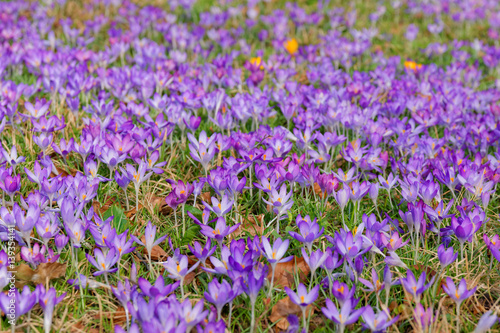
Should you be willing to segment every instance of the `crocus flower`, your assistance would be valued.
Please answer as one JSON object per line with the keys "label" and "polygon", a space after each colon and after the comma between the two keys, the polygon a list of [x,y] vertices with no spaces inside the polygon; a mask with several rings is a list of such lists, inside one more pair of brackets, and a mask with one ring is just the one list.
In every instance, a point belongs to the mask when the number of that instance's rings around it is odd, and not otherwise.
{"label": "crocus flower", "polygon": [[447,249],[445,249],[445,247],[442,243],[438,248],[437,252],[439,261],[440,261],[441,267],[443,269],[452,263],[456,260],[458,256],[458,252],[454,253],[453,247],[451,247]]}
{"label": "crocus flower", "polygon": [[164,235],[156,239],[156,226],[151,223],[151,221],[149,221],[147,226],[146,226],[144,235],[145,239],[144,243],[135,236],[131,234],[131,238],[137,243],[145,247],[147,251],[148,255],[149,263],[151,266],[151,255],[153,247],[159,244],[165,240],[168,236],[169,235]]}
{"label": "crocus flower", "polygon": [[324,233],[324,228],[319,226],[315,219],[310,223],[304,220],[299,220],[298,225],[300,234],[295,232],[289,231],[289,235],[295,239],[305,244],[310,254],[312,250],[312,245],[314,241],[320,237]]}
{"label": "crocus flower", "polygon": [[288,248],[289,244],[289,240],[284,241],[280,238],[277,238],[271,248],[271,246],[267,237],[262,237],[262,243],[264,250],[264,255],[267,259],[271,266],[272,270],[272,275],[271,282],[268,295],[270,296],[272,292],[274,280],[275,270],[277,264],[287,262],[293,259],[293,256],[289,256],[285,258],[283,258]]}
{"label": "crocus flower", "polygon": [[323,265],[328,256],[327,252],[323,252],[320,250],[312,251],[309,257],[304,248],[302,248],[301,251],[303,255],[305,261],[308,265],[311,271],[311,275],[312,275],[311,279],[314,279],[316,270]]}
{"label": "crocus flower", "polygon": [[497,323],[497,321],[498,317],[491,310],[487,312],[480,318],[480,319],[473,333],[484,333],[490,330],[491,327]]}
{"label": "crocus flower", "polygon": [[145,162],[141,161],[141,162],[136,170],[131,164],[127,164],[126,166],[126,170],[128,174],[129,180],[130,178],[135,187],[136,195],[136,215],[138,211],[139,200],[138,199],[139,189],[141,184],[148,179],[149,179],[152,174],[152,172],[146,173],[147,171],[147,165]]}
{"label": "crocus flower", "polygon": [[357,279],[364,285],[368,288],[366,291],[380,293],[381,290],[385,287],[384,283],[381,283],[377,272],[374,267],[373,269],[372,267],[372,281],[369,281],[361,278]]}
{"label": "crocus flower", "polygon": [[344,332],[345,327],[352,324],[356,322],[361,315],[365,309],[362,308],[355,310],[353,306],[352,301],[349,299],[341,305],[340,312],[335,305],[330,299],[326,299],[326,307],[321,309],[323,313],[326,317],[334,322],[339,325],[339,332]]}
{"label": "crocus flower", "polygon": [[318,297],[319,293],[319,284],[312,288],[310,292],[308,292],[304,284],[300,283],[298,287],[296,292],[287,287],[284,288],[285,291],[290,298],[290,300],[301,308],[303,316],[304,326],[307,326],[306,321],[306,310],[307,306],[311,305]]}
{"label": "crocus flower", "polygon": [[159,276],[153,285],[150,284],[149,281],[141,277],[139,277],[138,281],[138,285],[143,293],[149,297],[155,298],[159,296],[161,298],[165,298],[171,293],[178,287],[180,283],[179,281],[172,284],[165,284],[165,280],[163,276]]}
{"label": "crocus flower", "polygon": [[[19,318],[19,317],[29,312],[38,301],[38,294],[36,291],[32,292],[31,291],[30,287],[26,285],[20,293],[18,289],[15,289],[13,298],[6,293],[0,293],[0,308],[9,320],[14,322],[13,329],[15,325],[15,323]],[[11,303],[13,299],[15,303]]]}
{"label": "crocus flower", "polygon": [[112,273],[116,272],[119,268],[111,268],[118,262],[118,257],[114,248],[109,250],[106,255],[98,248],[94,248],[94,254],[96,259],[90,255],[86,254],[87,259],[92,265],[99,270],[93,274],[96,276],[103,274],[107,275],[108,273]]}
{"label": "crocus flower", "polygon": [[34,106],[32,103],[28,102],[25,103],[24,106],[29,113],[30,114],[26,116],[33,118],[31,119],[38,119],[45,115],[51,103],[51,101],[47,102],[44,100],[37,100]]}
{"label": "crocus flower", "polygon": [[4,158],[11,166],[15,168],[15,166],[25,161],[25,157],[23,156],[18,156],[17,149],[15,145],[13,145],[10,151],[10,153],[7,153],[7,151],[2,149],[2,154]]}
{"label": "crocus flower", "polygon": [[248,274],[244,284],[242,284],[243,289],[245,293],[249,296],[251,304],[251,325],[250,332],[254,332],[255,322],[255,304],[259,293],[263,286],[267,271],[268,270],[260,270],[256,267],[253,267],[251,271]]}
{"label": "crocus flower", "polygon": [[219,217],[220,217],[226,214],[231,210],[234,203],[234,201],[230,200],[228,196],[224,194],[221,201],[214,197],[211,198],[212,203],[213,207],[207,203],[203,201],[203,205],[208,209],[214,213]]}
{"label": "crocus flower", "polygon": [[21,190],[21,175],[19,174],[16,176],[12,176],[8,175],[2,180],[0,180],[0,187],[5,193],[11,197],[11,202],[13,203],[15,193]]}
{"label": "crocus flower", "polygon": [[215,305],[217,309],[218,319],[216,320],[220,320],[221,316],[221,311],[225,304],[232,302],[232,301],[236,295],[235,294],[232,287],[226,280],[222,280],[222,283],[219,283],[217,279],[213,279],[208,285],[208,292],[204,292],[204,296],[207,301]]}
{"label": "crocus flower", "polygon": [[465,279],[461,280],[457,288],[451,278],[447,276],[446,283],[442,286],[444,291],[455,301],[458,307],[459,307],[463,300],[467,299],[475,293],[477,287],[475,287],[470,290],[467,289],[467,284]]}
{"label": "crocus flower", "polygon": [[188,265],[188,257],[184,255],[180,255],[180,257],[178,258],[169,257],[166,262],[163,263],[164,268],[170,273],[169,277],[176,280],[180,281],[181,290],[182,298],[184,298],[184,294],[183,285],[186,275],[196,269],[200,262],[197,262],[189,268]]}
{"label": "crocus flower", "polygon": [[293,190],[287,193],[287,188],[286,184],[283,184],[278,192],[276,189],[272,189],[269,195],[269,201],[264,199],[262,200],[272,207],[275,214],[277,214],[277,226],[276,230],[279,235],[279,221],[282,215],[288,211],[292,206],[294,202],[291,198],[293,194]]}
{"label": "crocus flower", "polygon": [[63,300],[66,295],[66,293],[61,294],[60,296],[56,296],[56,290],[53,288],[51,288],[46,291],[43,285],[38,285],[37,289],[39,304],[42,308],[44,313],[44,329],[46,333],[49,333],[51,330],[53,313],[55,306]]}
{"label": "crocus flower", "polygon": [[427,331],[434,321],[434,315],[432,307],[425,309],[421,304],[417,304],[414,310],[414,316],[416,321],[423,332]]}
{"label": "crocus flower", "polygon": [[401,283],[406,291],[407,292],[412,295],[416,303],[420,303],[420,297],[424,291],[428,289],[432,284],[434,280],[435,275],[428,284],[425,284],[426,278],[426,272],[424,271],[419,278],[417,282],[415,276],[411,270],[407,270],[407,278],[400,278]]}
{"label": "crocus flower", "polygon": [[467,284],[465,279],[461,280],[457,288],[451,278],[447,276],[446,283],[442,285],[443,289],[450,298],[454,300],[456,304],[457,318],[457,332],[460,332],[460,307],[462,302],[474,294],[477,288],[477,286],[469,290],[467,288]]}
{"label": "crocus flower", "polygon": [[178,306],[173,308],[177,313],[178,317],[183,321],[186,326],[185,332],[188,332],[194,327],[198,324],[203,321],[208,314],[208,310],[204,310],[204,303],[202,299],[193,306],[192,305],[191,300],[187,299]]}
{"label": "crocus flower", "polygon": [[215,239],[219,244],[221,246],[223,239],[228,235],[235,231],[240,225],[239,223],[231,227],[228,227],[224,218],[222,217],[217,218],[215,227],[213,228],[207,225],[201,225],[201,233],[209,238]]}
{"label": "crocus flower", "polygon": [[202,248],[202,246],[199,242],[195,241],[193,247],[190,247],[192,246],[188,244],[188,246],[191,251],[196,258],[200,261],[203,266],[205,266],[206,259],[212,255],[215,251],[216,250],[216,246],[212,246],[212,241],[208,240]]}
{"label": "crocus flower", "polygon": [[396,322],[399,318],[399,315],[391,319],[390,319],[385,311],[381,311],[377,314],[375,314],[371,306],[365,306],[363,309],[362,317],[364,321],[363,327],[370,330],[372,332],[382,332],[386,330],[390,326]]}

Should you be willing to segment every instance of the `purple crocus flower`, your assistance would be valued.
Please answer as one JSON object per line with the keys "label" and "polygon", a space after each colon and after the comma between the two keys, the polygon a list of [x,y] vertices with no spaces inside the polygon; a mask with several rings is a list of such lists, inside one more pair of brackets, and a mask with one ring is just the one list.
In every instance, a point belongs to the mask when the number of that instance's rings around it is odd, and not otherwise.
{"label": "purple crocus flower", "polygon": [[149,297],[162,299],[167,297],[170,294],[178,287],[180,283],[179,281],[172,284],[165,284],[165,280],[163,276],[159,276],[153,285],[150,284],[149,281],[141,277],[139,277],[138,281],[138,285],[143,293]]}
{"label": "purple crocus flower", "polygon": [[320,237],[324,233],[324,228],[319,226],[315,219],[311,222],[305,221],[301,217],[299,221],[300,214],[297,218],[298,225],[300,234],[295,232],[289,231],[289,235],[300,242],[304,243],[308,249],[310,254],[312,250],[312,245],[314,241]]}
{"label": "purple crocus flower", "polygon": [[205,202],[204,201],[202,202],[205,207],[214,213],[219,217],[220,217],[226,214],[231,210],[234,203],[234,201],[229,199],[229,198],[225,193],[221,201],[214,197],[211,198],[212,204],[212,206]]}
{"label": "purple crocus flower", "polygon": [[300,283],[297,288],[297,292],[295,292],[286,286],[284,289],[287,294],[292,302],[300,307],[303,315],[304,326],[307,332],[306,308],[314,302],[315,302],[318,297],[319,293],[319,284],[312,288],[310,292],[308,292],[304,284]]}
{"label": "purple crocus flower", "polygon": [[116,272],[119,268],[112,268],[117,262],[119,258],[116,253],[116,250],[113,248],[108,251],[105,255],[100,248],[94,248],[94,255],[96,259],[90,255],[86,254],[87,259],[92,265],[99,270],[92,275],[96,276]]}
{"label": "purple crocus flower", "polygon": [[390,326],[396,322],[399,318],[399,315],[390,320],[385,311],[381,311],[377,314],[375,314],[371,306],[367,305],[363,309],[362,317],[365,323],[362,324],[365,328],[370,330],[372,332],[382,332],[386,330]]}
{"label": "purple crocus flower", "polygon": [[498,322],[498,318],[496,314],[494,314],[491,310],[487,312],[480,318],[480,319],[473,333],[485,333],[490,330],[490,328]]}
{"label": "purple crocus flower", "polygon": [[209,238],[215,239],[219,244],[221,246],[223,239],[228,235],[235,231],[240,225],[239,223],[231,227],[228,227],[224,218],[222,217],[217,218],[215,227],[213,228],[207,225],[201,225],[201,233]]}
{"label": "purple crocus flower", "polygon": [[151,255],[153,247],[159,244],[165,240],[168,236],[167,234],[162,236],[157,239],[156,238],[156,226],[151,223],[151,221],[149,221],[147,226],[146,226],[144,235],[145,239],[144,243],[135,236],[131,234],[131,238],[137,243],[145,247],[148,253],[148,258],[150,266],[151,266]]}
{"label": "purple crocus flower", "polygon": [[311,275],[312,275],[311,279],[314,279],[316,270],[322,266],[326,259],[327,259],[328,255],[326,252],[322,252],[321,250],[312,251],[310,255],[310,257],[307,253],[304,248],[300,248],[305,261],[308,265],[311,271]]}
{"label": "purple crocus flower", "polygon": [[19,174],[16,176],[7,175],[3,180],[0,180],[0,187],[5,193],[11,197],[11,202],[13,203],[15,193],[21,190],[21,175]]}
{"label": "purple crocus flower", "polygon": [[209,238],[203,247],[200,243],[196,241],[194,242],[194,246],[188,245],[189,248],[195,257],[201,262],[202,266],[205,266],[206,259],[212,255],[215,251],[216,250],[216,246],[212,246],[212,242]]}
{"label": "purple crocus flower", "polygon": [[364,285],[368,288],[366,291],[380,293],[381,290],[385,288],[385,284],[380,282],[380,280],[377,272],[374,267],[373,269],[372,267],[372,281],[369,281],[361,278],[357,279]]}
{"label": "purple crocus flower", "polygon": [[355,323],[359,318],[365,309],[362,308],[355,310],[353,305],[351,299],[349,299],[341,305],[340,312],[335,305],[330,299],[326,299],[326,307],[321,309],[323,313],[326,317],[334,322],[339,325],[339,332],[344,332],[345,326]]}
{"label": "purple crocus flower", "polygon": [[444,291],[455,301],[458,307],[459,307],[463,300],[467,299],[475,293],[477,287],[475,287],[470,290],[467,289],[467,283],[465,279],[462,279],[457,288],[453,281],[450,277],[446,277],[446,283],[442,286]]}
{"label": "purple crocus flower", "polygon": [[7,151],[2,149],[2,154],[4,158],[11,166],[15,168],[15,166],[25,161],[25,157],[21,156],[18,156],[17,148],[14,144],[11,149],[10,153],[7,153]]}
{"label": "purple crocus flower", "polygon": [[138,198],[139,190],[141,184],[148,179],[149,179],[152,174],[152,172],[146,173],[147,171],[147,165],[145,162],[141,161],[141,162],[136,170],[131,164],[127,164],[126,166],[126,170],[128,174],[128,178],[132,181],[135,187],[136,195],[136,215],[138,212],[138,208],[139,202]]}
{"label": "purple crocus flower", "polygon": [[289,261],[293,259],[293,256],[289,256],[285,258],[283,258],[288,248],[289,244],[289,240],[284,241],[280,238],[277,238],[271,248],[268,238],[263,236],[262,239],[262,243],[264,251],[263,253],[266,258],[270,264],[272,269],[272,276],[268,296],[270,297],[272,292],[276,265],[279,263],[284,263]]}
{"label": "purple crocus flower", "polygon": [[454,250],[452,246],[451,248],[445,249],[445,247],[442,243],[438,248],[437,252],[439,261],[440,261],[441,267],[443,269],[452,263],[456,260],[458,256],[458,252],[454,254]]}
{"label": "purple crocus flower", "polygon": [[186,326],[186,328],[182,330],[188,332],[194,327],[204,320],[208,314],[208,310],[204,310],[204,303],[202,299],[193,306],[192,305],[191,300],[187,299],[179,306],[173,307],[177,313],[177,315]]}
{"label": "purple crocus flower", "polygon": [[414,315],[415,319],[418,324],[418,325],[424,332],[429,330],[429,328],[433,323],[435,319],[434,314],[432,307],[425,309],[421,304],[417,304],[414,310]]}
{"label": "purple crocus flower", "polygon": [[[8,320],[14,322],[13,329],[15,324],[19,317],[29,312],[38,301],[38,295],[37,291],[31,292],[31,288],[27,285],[23,287],[21,294],[17,288],[14,292],[14,297],[10,297],[7,293],[0,293],[0,308],[6,316]],[[16,300],[14,304],[12,304],[12,300]]]}
{"label": "purple crocus flower", "polygon": [[406,291],[407,292],[412,295],[416,303],[420,303],[420,297],[423,293],[426,290],[434,283],[435,275],[428,284],[425,284],[426,278],[426,272],[424,271],[419,278],[417,282],[415,276],[411,270],[407,270],[407,278],[400,278],[400,281]]}
{"label": "purple crocus flower", "polygon": [[264,199],[262,200],[272,207],[275,214],[277,214],[277,225],[276,230],[279,235],[279,222],[283,214],[287,212],[292,206],[294,202],[292,198],[293,191],[287,192],[287,188],[286,184],[282,184],[281,189],[280,187],[279,193],[276,189],[272,189],[269,195],[269,201]]}
{"label": "purple crocus flower", "polygon": [[248,274],[245,281],[242,285],[244,292],[249,296],[251,304],[251,327],[250,331],[253,332],[255,325],[255,305],[258,295],[264,284],[265,278],[267,274],[267,267],[263,267],[259,268],[257,263]]}
{"label": "purple crocus flower", "polygon": [[213,279],[208,285],[208,292],[204,292],[204,296],[207,301],[215,305],[217,312],[218,317],[217,320],[221,320],[221,311],[225,304],[232,302],[236,295],[232,287],[226,280],[222,280],[221,284],[217,279]]}
{"label": "purple crocus flower", "polygon": [[50,332],[51,330],[53,313],[55,306],[61,302],[65,298],[66,292],[57,297],[55,288],[51,288],[46,291],[43,285],[38,285],[36,291],[37,292],[39,301],[38,302],[42,308],[44,313],[44,328],[45,332]]}
{"label": "purple crocus flower", "polygon": [[446,277],[446,283],[441,286],[445,292],[451,299],[455,301],[456,305],[457,315],[457,332],[460,332],[460,307],[462,302],[466,299],[472,296],[476,292],[477,286],[469,290],[467,288],[467,283],[465,279],[462,279],[457,288],[453,281],[450,277]]}
{"label": "purple crocus flower", "polygon": [[33,106],[33,104],[29,102],[25,102],[24,106],[29,113],[27,116],[33,119],[38,119],[45,115],[51,103],[51,101],[47,102],[44,100],[37,100]]}
{"label": "purple crocus flower", "polygon": [[180,281],[181,290],[182,298],[184,298],[184,291],[183,286],[186,275],[195,270],[200,263],[201,262],[197,262],[189,268],[188,265],[188,257],[184,255],[181,255],[177,258],[169,257],[166,262],[163,263],[164,268],[170,273],[169,277],[176,280]]}

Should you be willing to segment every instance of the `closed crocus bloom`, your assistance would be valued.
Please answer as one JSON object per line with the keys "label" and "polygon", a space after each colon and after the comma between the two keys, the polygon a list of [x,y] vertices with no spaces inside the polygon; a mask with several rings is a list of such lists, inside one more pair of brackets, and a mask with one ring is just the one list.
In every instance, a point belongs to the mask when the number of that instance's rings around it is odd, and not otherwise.
{"label": "closed crocus bloom", "polygon": [[458,256],[458,252],[454,253],[454,251],[453,247],[451,247],[447,249],[445,249],[445,247],[442,243],[438,248],[437,252],[440,263],[442,268],[445,268],[456,260]]}
{"label": "closed crocus bloom", "polygon": [[54,307],[61,302],[65,298],[66,294],[65,292],[59,296],[56,295],[56,291],[53,287],[47,290],[41,285],[37,285],[37,289],[39,304],[42,308],[44,313],[44,332],[49,333],[51,330]]}
{"label": "closed crocus bloom", "polygon": [[498,317],[491,310],[487,312],[482,316],[473,332],[474,333],[484,333],[490,330],[491,327],[495,325],[498,321]]}
{"label": "closed crocus bloom", "polygon": [[429,328],[433,323],[435,319],[432,307],[425,309],[421,304],[417,304],[414,310],[414,315],[415,319],[424,332],[428,330]]}
{"label": "closed crocus bloom", "polygon": [[12,202],[15,194],[17,192],[21,189],[21,175],[13,176],[7,175],[4,179],[0,180],[0,188],[8,195],[12,198]]}

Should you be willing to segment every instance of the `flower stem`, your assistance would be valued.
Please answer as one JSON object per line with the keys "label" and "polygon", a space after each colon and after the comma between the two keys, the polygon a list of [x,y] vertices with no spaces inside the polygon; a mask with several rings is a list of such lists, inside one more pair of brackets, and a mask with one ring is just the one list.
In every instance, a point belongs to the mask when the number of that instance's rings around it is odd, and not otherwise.
{"label": "flower stem", "polygon": [[255,303],[252,299],[251,302],[251,322],[250,333],[253,333],[255,328]]}
{"label": "flower stem", "polygon": [[272,295],[273,286],[274,282],[275,274],[275,265],[271,265],[272,269],[272,276],[270,285],[268,293],[268,297],[269,299]]}

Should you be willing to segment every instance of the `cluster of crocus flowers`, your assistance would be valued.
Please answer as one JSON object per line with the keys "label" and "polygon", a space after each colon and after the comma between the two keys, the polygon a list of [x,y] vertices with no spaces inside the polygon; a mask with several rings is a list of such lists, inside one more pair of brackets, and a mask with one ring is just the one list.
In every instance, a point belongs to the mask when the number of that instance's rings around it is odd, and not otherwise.
{"label": "cluster of crocus flowers", "polygon": [[[494,212],[500,179],[499,82],[487,81],[498,74],[498,2],[452,2],[445,9],[415,1],[408,4],[410,19],[416,13],[435,19],[426,29],[441,40],[426,46],[415,60],[402,60],[374,50],[374,40],[386,37],[376,23],[388,10],[381,4],[369,16],[372,27],[358,30],[357,9],[327,8],[327,2],[319,2],[316,8],[290,4],[261,16],[262,5],[252,0],[247,7],[229,3],[198,13],[202,24],[193,19],[193,0],[170,3],[172,11],[125,1],[86,1],[84,10],[92,15],[80,22],[64,16],[69,7],[63,0],[54,7],[42,2],[0,2],[0,195],[0,286],[9,292],[0,294],[0,307],[14,330],[22,320],[47,332],[53,329],[68,287],[79,289],[82,306],[74,306],[78,313],[94,300],[87,289],[107,289],[106,307],[124,307],[127,332],[185,331],[212,332],[249,328],[253,332],[259,324],[261,303],[273,306],[285,295],[300,309],[302,320],[289,316],[290,331],[312,328],[309,311],[313,306],[343,333],[351,324],[377,333],[397,324],[429,332],[438,319],[435,306],[446,296],[457,304],[457,332],[461,329],[460,310],[484,284],[462,280],[467,264],[487,263],[493,272],[500,260],[500,245]],[[49,279],[20,288],[11,286],[12,257],[27,270],[38,272],[54,264],[67,266],[68,284]],[[488,38],[448,42],[440,34],[445,22],[488,25]],[[160,213],[146,209],[150,194],[158,195],[174,212]],[[476,333],[490,329],[498,320],[494,312],[487,312],[477,321]],[[403,293],[411,308],[403,318],[390,312],[390,300],[401,305]],[[416,22],[407,27],[405,37],[410,43],[416,39],[421,28]],[[292,267],[286,286],[275,278],[284,268]],[[420,269],[423,262],[438,272],[432,277]],[[133,183],[135,213],[130,207],[128,190]],[[262,225],[250,231],[248,227],[258,215]],[[399,14],[401,4],[397,0],[391,4]],[[54,12],[58,12],[58,29],[54,29]],[[182,213],[182,229],[177,221],[179,208]],[[236,324],[232,322],[233,310],[238,312]],[[447,278],[438,295],[442,275]],[[308,271],[298,275],[297,265]],[[233,25],[243,18],[246,24]]]}

